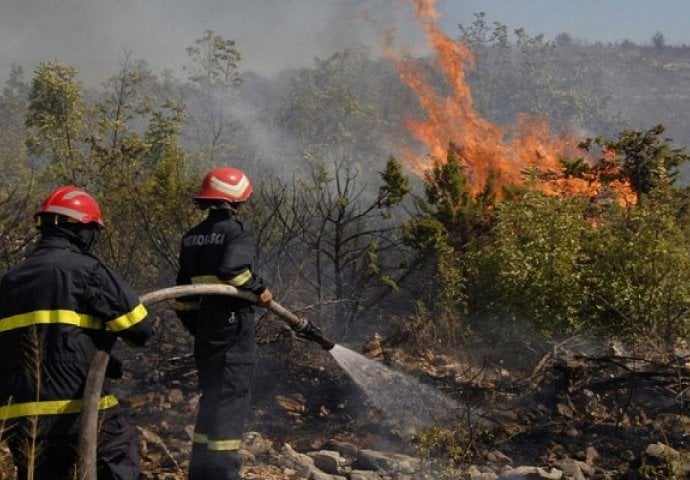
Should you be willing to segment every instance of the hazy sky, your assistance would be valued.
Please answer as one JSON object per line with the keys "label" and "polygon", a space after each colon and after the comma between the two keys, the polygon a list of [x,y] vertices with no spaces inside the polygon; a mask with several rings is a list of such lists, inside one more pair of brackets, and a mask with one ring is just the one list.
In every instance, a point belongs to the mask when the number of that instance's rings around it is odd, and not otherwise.
{"label": "hazy sky", "polygon": [[[130,50],[134,59],[146,59],[156,71],[166,68],[177,69],[186,62],[185,49],[208,28],[227,38],[236,40],[243,57],[241,68],[271,74],[285,67],[310,65],[315,57],[324,57],[347,46],[363,43],[377,47],[383,28],[393,28],[398,42],[418,49],[422,40],[417,24],[412,20],[409,0],[0,0],[0,84],[4,82],[11,63],[19,63],[31,72],[38,61],[52,59],[77,67],[83,80],[100,82],[115,72],[124,49]],[[648,43],[656,31],[661,31],[669,44],[690,44],[690,0],[439,0],[437,4],[442,13],[441,26],[452,36],[457,35],[457,24],[471,24],[474,12],[486,12],[489,22],[498,21],[512,28],[523,27],[531,34],[545,33],[549,39],[562,32],[587,41],[617,41],[628,39],[638,43]]]}
{"label": "hazy sky", "polygon": [[690,44],[690,29],[687,24],[690,19],[690,1],[686,0],[447,0],[438,4],[445,14],[442,23],[445,27],[452,27],[460,23],[469,23],[475,12],[486,12],[488,20],[501,22],[512,28],[524,27],[530,34],[543,33],[552,38],[559,33],[566,32],[574,37],[592,41],[614,42],[628,39],[640,44],[649,43],[651,38],[657,31],[661,31],[669,44]]}

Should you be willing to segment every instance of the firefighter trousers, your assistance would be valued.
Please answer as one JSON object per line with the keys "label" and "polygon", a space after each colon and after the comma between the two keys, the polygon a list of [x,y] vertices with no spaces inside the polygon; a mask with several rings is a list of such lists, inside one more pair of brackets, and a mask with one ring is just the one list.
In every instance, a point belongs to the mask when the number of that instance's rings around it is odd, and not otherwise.
{"label": "firefighter trousers", "polygon": [[[28,419],[18,419],[11,422],[12,426],[6,440],[17,468],[17,480],[25,480],[29,478],[29,465],[33,464],[33,480],[64,480],[73,479],[78,457],[77,447],[79,434],[75,431],[78,427],[77,415],[51,415],[38,417],[39,432],[35,442],[27,435],[29,424]],[[97,455],[97,471],[99,480],[138,480],[140,472],[136,433],[127,423],[119,411],[119,407],[102,411],[103,420],[99,427],[99,433]],[[32,445],[37,447],[33,450],[38,453],[31,455]]]}
{"label": "firefighter trousers", "polygon": [[237,480],[241,478],[240,473],[241,462],[238,451],[240,446],[245,423],[250,411],[250,391],[254,369],[253,356],[228,354],[223,364],[215,367],[206,367],[199,370],[199,376],[202,393],[195,428],[194,440],[189,470],[189,480]]}

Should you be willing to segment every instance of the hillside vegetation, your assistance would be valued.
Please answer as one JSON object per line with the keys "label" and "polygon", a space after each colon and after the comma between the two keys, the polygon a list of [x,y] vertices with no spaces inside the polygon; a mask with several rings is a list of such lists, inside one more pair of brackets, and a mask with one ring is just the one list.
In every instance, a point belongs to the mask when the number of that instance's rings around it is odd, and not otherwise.
{"label": "hillside vegetation", "polygon": [[[429,350],[477,362],[501,347],[517,368],[529,373],[555,344],[580,335],[622,345],[630,352],[654,352],[660,365],[684,364],[679,348],[690,327],[690,197],[686,144],[690,141],[690,91],[690,48],[653,44],[586,45],[561,35],[554,41],[507,28],[478,14],[471,25],[460,26],[458,35],[475,52],[475,66],[467,73],[476,109],[497,126],[511,123],[520,112],[545,117],[554,131],[576,131],[580,139],[580,154],[560,159],[561,171],[526,170],[519,185],[476,184],[463,168],[463,145],[448,137],[445,155],[429,158],[409,132],[404,120],[422,115],[422,106],[389,60],[372,57],[365,47],[337,52],[308,68],[286,71],[269,79],[241,70],[241,53],[233,41],[207,31],[190,47],[186,78],[152,71],[145,61],[126,55],[110,81],[98,88],[84,88],[75,68],[52,60],[40,64],[29,75],[16,65],[0,96],[0,268],[3,272],[21,258],[36,236],[31,220],[38,202],[51,188],[64,183],[83,186],[101,202],[107,233],[98,246],[99,253],[142,293],[174,283],[180,235],[200,218],[190,201],[202,175],[213,165],[228,164],[243,169],[254,182],[256,193],[241,216],[251,225],[258,243],[260,268],[283,304],[311,318],[337,341],[354,346],[378,333],[411,354]],[[595,195],[572,195],[539,186],[574,179],[598,185]],[[430,58],[413,59],[442,92],[447,87]],[[408,163],[410,151],[417,151],[423,172]],[[267,326],[260,339],[269,344],[274,333]],[[676,406],[683,412],[686,393],[682,390]],[[614,186],[626,185],[629,196],[621,197]]]}

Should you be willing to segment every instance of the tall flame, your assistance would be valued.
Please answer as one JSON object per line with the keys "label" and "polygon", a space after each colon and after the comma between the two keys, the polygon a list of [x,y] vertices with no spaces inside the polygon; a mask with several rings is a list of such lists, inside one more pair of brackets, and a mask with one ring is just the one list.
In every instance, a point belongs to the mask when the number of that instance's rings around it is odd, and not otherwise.
{"label": "tall flame", "polygon": [[[384,53],[395,65],[403,82],[415,92],[427,117],[420,120],[407,119],[406,126],[415,138],[425,145],[433,159],[444,161],[450,142],[457,146],[457,156],[474,193],[481,191],[491,176],[497,188],[509,185],[525,185],[525,171],[534,170],[542,173],[536,184],[545,193],[556,195],[579,195],[594,197],[601,192],[602,184],[595,178],[575,178],[565,176],[561,158],[583,157],[583,152],[577,148],[581,140],[571,133],[558,136],[551,134],[547,120],[523,114],[518,117],[514,125],[504,129],[482,117],[474,108],[471,90],[465,78],[466,69],[474,64],[475,58],[466,45],[452,40],[440,31],[437,21],[440,15],[435,7],[435,0],[414,0],[415,15],[423,27],[427,38],[436,54],[438,66],[448,82],[452,94],[445,97],[437,94],[414,62],[401,58],[389,44]],[[429,161],[410,153],[404,161],[421,175],[429,168]],[[608,186],[617,190],[624,203],[634,202],[634,195],[629,186],[618,183]]]}

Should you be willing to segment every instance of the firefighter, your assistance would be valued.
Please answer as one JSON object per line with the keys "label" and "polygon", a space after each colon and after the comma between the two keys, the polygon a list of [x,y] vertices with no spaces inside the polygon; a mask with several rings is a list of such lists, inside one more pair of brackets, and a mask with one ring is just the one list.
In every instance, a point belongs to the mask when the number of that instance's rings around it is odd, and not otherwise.
{"label": "firefighter", "polygon": [[[97,201],[82,189],[72,186],[56,188],[45,200],[35,216],[40,237],[35,249],[19,264],[7,272],[0,281],[0,421],[4,427],[3,431],[18,471],[18,479],[55,480],[73,478],[76,461],[81,401],[90,363],[97,349],[109,352],[119,337],[132,344],[143,346],[152,335],[152,326],[146,310],[131,287],[91,252],[103,225],[101,212]],[[97,465],[99,479],[134,480],[139,477],[139,463],[134,430],[126,423],[116,398],[107,392],[107,386],[99,402],[101,413]],[[113,359],[107,373],[112,377],[121,377],[121,364]]]}
{"label": "firefighter", "polygon": [[[254,365],[254,311],[252,302],[231,297],[206,295],[194,297],[183,297],[175,301],[174,307],[183,324],[194,337],[194,353],[201,395],[194,436],[189,471],[189,480],[232,480],[240,478],[241,461],[238,453],[245,421],[249,413],[251,387]],[[252,237],[246,225],[237,219],[236,215],[242,204],[249,199],[253,191],[251,182],[242,171],[229,167],[220,167],[212,170],[206,175],[194,200],[198,208],[208,211],[206,218],[184,235],[181,242],[180,261],[177,284],[219,283],[250,291],[258,296],[258,305],[267,306],[274,297],[255,269],[255,250]]]}

